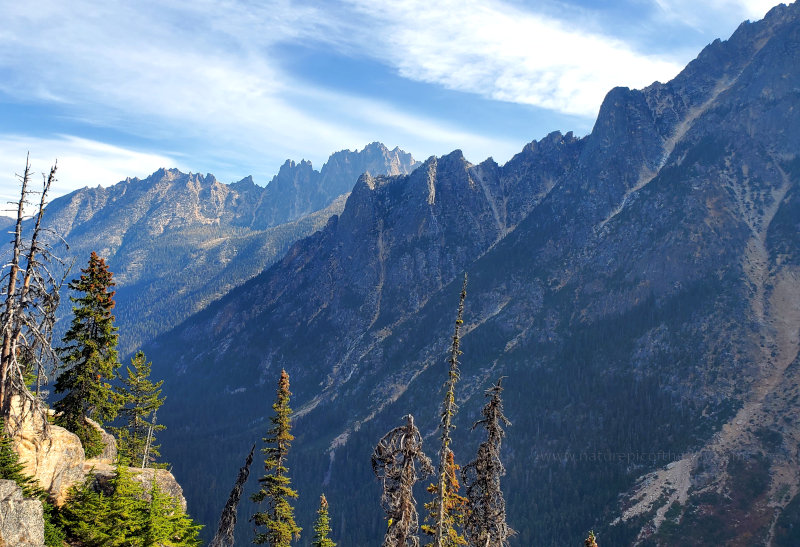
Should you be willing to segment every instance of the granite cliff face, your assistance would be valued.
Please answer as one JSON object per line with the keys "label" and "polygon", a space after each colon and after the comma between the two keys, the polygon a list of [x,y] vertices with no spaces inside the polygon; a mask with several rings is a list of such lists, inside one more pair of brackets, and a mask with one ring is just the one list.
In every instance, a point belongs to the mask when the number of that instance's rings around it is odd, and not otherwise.
{"label": "granite cliff face", "polygon": [[333,154],[320,173],[314,170],[308,161],[290,169],[290,161],[267,187],[257,186],[250,176],[233,184],[222,184],[211,175],[186,174],[174,169],[161,169],[145,179],[129,179],[110,187],[85,188],[55,200],[47,207],[45,225],[65,239],[70,250],[56,249],[59,256],[77,260],[73,278],[92,250],[106,258],[117,283],[117,324],[120,328],[120,348],[123,354],[133,352],[145,341],[166,330],[261,271],[281,256],[293,242],[322,228],[330,216],[341,211],[347,193],[362,172],[370,170],[376,174],[410,173],[416,163],[409,155],[397,149],[390,151],[377,142],[358,152],[344,151]]}
{"label": "granite cliff face", "polygon": [[[673,81],[639,90],[616,88],[607,95],[592,133],[582,139],[556,133],[530,145],[505,165],[468,163],[459,152],[428,160],[409,176],[360,178],[340,215],[331,218],[323,230],[295,244],[283,259],[146,348],[169,392],[162,416],[173,433],[163,448],[200,519],[214,522],[242,455],[265,432],[279,370],[291,373],[296,437],[290,467],[301,496],[297,512],[309,527],[318,493],[324,490],[336,515],[341,543],[364,545],[378,542],[384,527],[367,459],[372,445],[407,412],[413,412],[421,429],[433,442],[448,344],[463,271],[469,274],[455,448],[459,464],[467,462],[478,440],[468,433],[490,381],[506,375],[506,413],[512,421],[504,454],[508,475],[504,483],[515,545],[577,544],[590,527],[609,545],[792,544],[792,529],[800,519],[799,412],[796,404],[800,370],[800,155],[800,5],[775,7],[762,22],[742,24],[728,41],[714,41]],[[212,485],[189,477],[208,477],[211,469],[231,479]]]}

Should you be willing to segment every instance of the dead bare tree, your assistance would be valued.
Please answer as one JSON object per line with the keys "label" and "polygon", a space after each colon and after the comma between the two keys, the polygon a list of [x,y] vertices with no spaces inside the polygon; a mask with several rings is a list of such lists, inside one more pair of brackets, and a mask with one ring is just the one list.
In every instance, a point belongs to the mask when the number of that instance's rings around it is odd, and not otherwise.
{"label": "dead bare tree", "polygon": [[[374,474],[382,481],[383,491],[381,502],[388,518],[388,526],[382,547],[419,547],[419,541],[417,534],[419,527],[418,516],[412,490],[415,482],[433,474],[434,470],[431,461],[422,451],[422,438],[418,429],[414,424],[413,416],[407,414],[405,425],[393,429],[383,437],[375,448],[372,457],[372,466]],[[415,462],[419,462],[420,470],[418,475]]]}
{"label": "dead bare tree", "polygon": [[234,543],[234,534],[237,517],[237,509],[242,493],[243,487],[249,476],[250,467],[252,463],[255,445],[253,445],[244,465],[240,470],[238,475],[237,480],[221,515],[219,523],[218,530],[209,547],[233,547]]}
{"label": "dead bare tree", "polygon": [[485,393],[490,399],[482,410],[483,418],[473,425],[473,429],[481,424],[487,429],[487,439],[479,447],[476,459],[462,469],[462,478],[466,486],[466,495],[468,502],[468,508],[465,529],[470,544],[474,547],[507,547],[508,538],[515,533],[506,523],[505,503],[500,484],[500,479],[505,473],[505,469],[500,459],[500,451],[502,439],[505,435],[503,426],[511,425],[509,420],[503,414],[501,379]]}
{"label": "dead bare tree", "polygon": [[[17,209],[9,262],[3,266],[3,276],[0,282],[5,288],[1,294],[4,299],[0,313],[1,336],[0,353],[0,403],[4,417],[10,417],[14,405],[19,405],[16,411],[30,412],[41,416],[43,429],[48,427],[39,391],[47,376],[47,370],[59,361],[51,345],[56,311],[60,300],[59,291],[70,269],[52,253],[51,247],[43,238],[42,218],[47,204],[47,195],[56,178],[56,164],[43,177],[43,185],[33,217],[29,236],[24,237],[23,226],[26,205],[30,206],[29,197],[36,193],[30,189],[31,167],[28,157],[23,175],[18,175],[20,182],[20,199],[14,203]],[[32,390],[26,382],[35,374],[36,387]],[[8,424],[13,427],[14,419]]]}

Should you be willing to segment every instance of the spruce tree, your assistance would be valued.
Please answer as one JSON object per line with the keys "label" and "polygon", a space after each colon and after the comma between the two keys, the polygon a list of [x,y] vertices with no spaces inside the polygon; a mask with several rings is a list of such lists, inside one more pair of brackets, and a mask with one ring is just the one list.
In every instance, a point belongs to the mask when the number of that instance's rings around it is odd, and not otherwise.
{"label": "spruce tree", "polygon": [[[413,487],[417,480],[433,474],[432,463],[422,450],[422,438],[418,429],[414,424],[413,416],[407,415],[405,425],[393,429],[383,437],[373,451],[372,460],[373,473],[382,481],[383,492],[381,503],[387,515],[388,525],[382,547],[418,547],[419,541],[417,534],[419,527],[415,500],[413,496]],[[417,472],[415,462],[420,463],[420,473]]]}
{"label": "spruce tree", "polygon": [[124,424],[122,427],[112,428],[117,435],[119,454],[129,465],[143,468],[148,467],[160,456],[159,447],[155,440],[155,433],[164,430],[165,426],[155,422],[156,413],[166,399],[160,396],[163,381],[153,383],[150,379],[151,367],[152,363],[148,362],[143,352],[139,351],[131,360],[131,366],[126,367],[127,375],[122,381],[121,398],[124,404],[118,413]]}
{"label": "spruce tree", "polygon": [[161,490],[157,483],[153,481],[149,494],[150,499],[146,509],[142,528],[141,543],[130,543],[134,545],[169,547],[192,547],[201,545],[198,535],[202,526],[195,524],[182,508],[178,500]]}
{"label": "spruce tree", "polygon": [[109,486],[107,494],[97,489],[94,476],[90,474],[83,482],[70,488],[67,500],[60,511],[59,517],[70,544],[89,547],[176,546],[196,546],[200,544],[197,536],[201,527],[197,525],[188,517],[178,501],[162,491],[154,482],[147,496],[143,487],[132,479],[130,469],[118,464]]}
{"label": "spruce tree", "polygon": [[460,328],[463,323],[463,314],[466,295],[467,278],[465,274],[459,302],[450,352],[448,378],[445,384],[445,395],[442,407],[440,426],[441,434],[441,444],[437,483],[427,489],[434,494],[434,500],[425,506],[430,512],[428,519],[434,524],[423,526],[423,530],[426,534],[434,536],[431,545],[438,547],[464,545],[466,542],[455,527],[461,525],[463,520],[464,498],[458,495],[459,484],[455,474],[458,467],[455,463],[453,453],[450,448],[451,432],[454,428],[453,419],[458,408],[455,399],[455,387],[459,378],[458,357],[461,353],[460,348]]}
{"label": "spruce tree", "polygon": [[82,270],[82,275],[69,283],[69,288],[83,295],[70,298],[74,304],[72,324],[62,340],[64,345],[58,350],[62,361],[62,370],[56,381],[55,392],[66,394],[53,406],[57,412],[57,423],[80,436],[88,457],[99,454],[102,450],[99,432],[85,421],[85,417],[90,417],[101,423],[115,417],[120,405],[120,398],[113,390],[110,382],[119,366],[116,349],[118,337],[112,312],[114,306],[112,274],[102,258],[92,251],[87,268]]}
{"label": "spruce tree", "polygon": [[290,500],[298,497],[297,492],[291,488],[286,463],[288,453],[292,440],[290,419],[291,415],[289,383],[289,375],[282,369],[278,386],[277,397],[273,407],[274,414],[270,420],[272,425],[263,441],[266,445],[261,451],[265,456],[265,475],[259,479],[261,487],[251,498],[256,503],[267,502],[267,509],[256,513],[253,517],[254,525],[266,528],[256,533],[253,543],[262,544],[266,543],[273,547],[289,547],[293,539],[299,539],[301,528],[295,523],[294,512]]}
{"label": "spruce tree", "polygon": [[147,508],[143,488],[131,478],[131,473],[129,468],[117,463],[114,476],[111,481],[111,495],[108,499],[107,512],[105,519],[108,530],[109,539],[105,545],[123,547],[132,544],[131,538],[140,538],[144,536],[145,518]]}
{"label": "spruce tree", "polygon": [[336,547],[336,543],[328,537],[331,532],[328,501],[323,493],[320,498],[320,505],[317,514],[317,519],[314,526],[314,530],[315,534],[312,543],[312,547]]}
{"label": "spruce tree", "polygon": [[500,458],[501,441],[505,434],[502,425],[511,425],[503,413],[501,379],[485,393],[490,399],[482,410],[483,418],[473,425],[473,429],[479,425],[483,425],[487,432],[487,439],[479,447],[476,459],[463,468],[462,477],[466,486],[466,495],[468,502],[468,507],[465,530],[471,545],[479,547],[504,547],[508,545],[508,539],[514,532],[506,523],[505,503],[499,480],[506,473]]}
{"label": "spruce tree", "polygon": [[81,545],[88,547],[101,547],[108,544],[111,540],[109,526],[109,499],[92,488],[94,477],[90,473],[81,484],[71,486],[69,490],[67,499],[59,512],[59,524],[65,530],[70,544]]}

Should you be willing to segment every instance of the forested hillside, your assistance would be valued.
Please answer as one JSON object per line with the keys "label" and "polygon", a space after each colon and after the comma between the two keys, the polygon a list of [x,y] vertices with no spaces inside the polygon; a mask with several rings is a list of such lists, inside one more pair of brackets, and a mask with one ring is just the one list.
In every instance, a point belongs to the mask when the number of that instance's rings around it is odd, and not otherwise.
{"label": "forested hillside", "polygon": [[[700,543],[713,537],[719,544],[792,543],[786,534],[797,518],[799,429],[794,401],[800,320],[797,207],[800,125],[798,118],[800,6],[775,7],[762,22],[742,24],[730,40],[711,43],[676,79],[639,90],[616,88],[607,94],[592,133],[583,138],[555,133],[528,145],[506,165],[469,163],[459,151],[429,160],[410,175],[360,178],[342,211],[319,232],[295,244],[279,262],[146,347],[167,387],[163,419],[175,435],[163,448],[201,521],[214,523],[237,469],[253,442],[265,434],[275,382],[283,368],[292,376],[295,442],[290,462],[301,526],[309,528],[324,489],[342,545],[376,545],[385,530],[378,501],[380,493],[369,467],[369,453],[379,438],[411,411],[432,454],[454,308],[464,271],[470,279],[462,339],[462,376],[453,448],[458,464],[470,460],[479,441],[469,430],[483,403],[483,392],[500,376],[506,376],[505,413],[511,421],[504,447],[509,525],[518,531],[511,545],[577,545],[593,527],[602,545]],[[238,540],[248,542],[252,532],[243,525]]]}

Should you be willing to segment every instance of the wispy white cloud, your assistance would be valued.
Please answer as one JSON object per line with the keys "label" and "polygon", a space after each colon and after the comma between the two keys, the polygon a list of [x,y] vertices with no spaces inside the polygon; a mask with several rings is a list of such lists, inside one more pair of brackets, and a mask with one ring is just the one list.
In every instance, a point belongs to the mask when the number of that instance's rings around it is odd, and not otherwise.
{"label": "wispy white cloud", "polygon": [[[460,148],[475,162],[490,154],[503,161],[523,145],[515,139],[489,138],[469,129],[469,120],[449,121],[421,107],[411,113],[381,97],[326,89],[294,77],[279,54],[283,46],[327,47],[342,55],[373,59],[408,79],[507,102],[533,105],[591,119],[608,89],[618,85],[637,87],[672,77],[683,63],[664,55],[642,52],[622,40],[587,26],[586,13],[570,21],[568,11],[551,9],[544,15],[501,0],[460,0],[385,2],[370,0],[306,3],[301,0],[265,0],[258,2],[226,0],[108,2],[37,0],[35,9],[12,0],[0,0],[3,25],[0,31],[0,93],[19,103],[57,106],[60,115],[78,120],[85,126],[108,127],[152,142],[152,151],[165,142],[191,156],[190,170],[215,170],[211,166],[230,165],[229,173],[214,172],[227,181],[252,173],[261,182],[267,181],[284,159],[306,157],[318,166],[330,152],[376,140],[403,147],[420,157]],[[762,16],[770,0],[709,0],[707,10],[737,10],[752,18]],[[686,0],[654,0],[665,17],[682,18],[698,3]],[[106,183],[112,183],[126,174],[146,174],[121,160]],[[63,137],[35,142],[26,138],[17,149],[64,143]],[[531,139],[549,131],[532,127]],[[45,149],[56,157],[65,157],[63,150]],[[40,136],[48,133],[45,126],[32,132]],[[62,163],[62,178],[67,181],[68,167]],[[12,129],[24,135],[27,128]],[[162,157],[142,150],[149,157]]]}
{"label": "wispy white cloud", "polygon": [[374,22],[366,39],[375,42],[370,51],[394,64],[402,75],[412,79],[433,83],[452,89],[480,94],[495,99],[538,106],[567,113],[589,116],[595,114],[606,92],[616,85],[638,87],[673,77],[682,66],[668,57],[640,53],[616,38],[571,27],[570,22],[523,10],[501,1],[469,0],[445,0],[433,3],[423,0],[381,3],[370,0],[349,0],[350,5]]}
{"label": "wispy white cloud", "polygon": [[[0,92],[21,100],[70,104],[72,115],[92,125],[120,128],[140,136],[167,139],[178,136],[188,143],[204,143],[215,162],[240,162],[241,170],[234,176],[243,176],[260,166],[262,177],[268,179],[285,157],[313,159],[317,165],[330,153],[345,146],[360,146],[377,139],[403,146],[422,156],[462,146],[479,150],[472,144],[491,145],[489,140],[430,117],[405,113],[381,100],[347,95],[316,89],[293,79],[274,57],[275,44],[311,40],[344,43],[347,24],[313,7],[302,7],[284,0],[261,3],[216,2],[204,1],[190,4],[137,2],[100,4],[93,2],[40,2],[35,11],[11,3],[3,7],[6,29],[15,29],[14,33],[0,33],[0,51],[16,54],[0,56],[0,71],[11,76],[0,81]],[[206,168],[202,164],[192,166],[198,171]],[[298,97],[313,99],[299,104]],[[273,165],[257,166],[259,160]]]}
{"label": "wispy white cloud", "polygon": [[[702,32],[714,32],[724,26],[735,26],[745,19],[760,20],[774,6],[781,2],[774,0],[707,0],[700,2],[693,0],[654,0],[659,8],[662,15]],[[717,36],[722,39],[728,36]]]}
{"label": "wispy white cloud", "polygon": [[161,167],[182,166],[175,158],[163,155],[145,153],[86,139],[65,135],[46,139],[10,134],[0,135],[0,214],[8,214],[6,203],[18,199],[19,181],[15,175],[24,172],[26,155],[30,152],[30,163],[35,176],[32,182],[35,188],[40,186],[42,173],[47,173],[57,161],[57,181],[51,190],[51,197],[62,195],[74,189],[86,186],[106,186],[133,176],[144,177]]}

